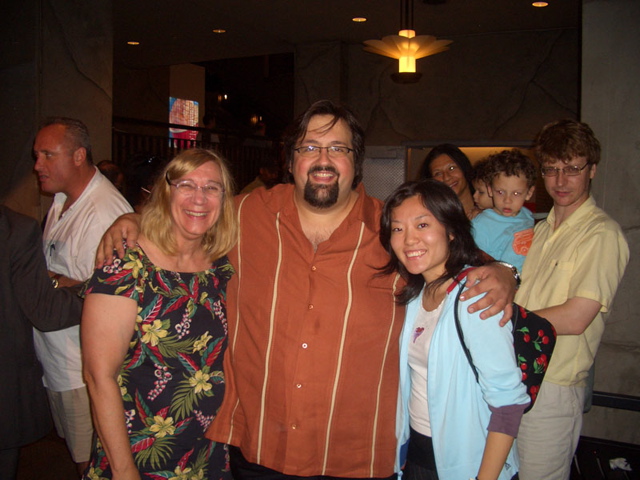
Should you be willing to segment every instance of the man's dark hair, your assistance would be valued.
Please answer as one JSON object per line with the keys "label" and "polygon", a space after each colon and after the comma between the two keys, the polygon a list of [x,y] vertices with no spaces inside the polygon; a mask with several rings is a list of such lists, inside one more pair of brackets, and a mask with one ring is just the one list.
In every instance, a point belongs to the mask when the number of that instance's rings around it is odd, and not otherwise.
{"label": "man's dark hair", "polygon": [[601,146],[588,124],[570,119],[565,119],[545,125],[538,134],[534,142],[534,149],[537,159],[541,164],[560,160],[567,163],[574,157],[585,157],[589,165],[596,165],[600,162]]}
{"label": "man's dark hair", "polygon": [[65,127],[65,137],[70,140],[73,145],[75,150],[79,148],[84,148],[86,152],[86,159],[89,164],[93,164],[92,151],[89,133],[87,126],[81,120],[65,117],[49,117],[41,124],[40,129],[44,128],[51,125],[61,125]]}
{"label": "man's dark hair", "polygon": [[354,159],[354,179],[351,187],[354,188],[362,181],[363,173],[364,151],[364,132],[360,124],[353,113],[347,107],[338,105],[328,100],[321,100],[313,104],[301,115],[292,123],[285,133],[283,140],[286,163],[284,180],[288,183],[293,183],[293,176],[290,171],[293,164],[294,154],[294,149],[299,146],[298,142],[306,135],[311,118],[318,115],[326,115],[334,117],[323,129],[325,131],[331,129],[338,121],[342,120],[346,123],[350,130],[352,135],[352,144]]}

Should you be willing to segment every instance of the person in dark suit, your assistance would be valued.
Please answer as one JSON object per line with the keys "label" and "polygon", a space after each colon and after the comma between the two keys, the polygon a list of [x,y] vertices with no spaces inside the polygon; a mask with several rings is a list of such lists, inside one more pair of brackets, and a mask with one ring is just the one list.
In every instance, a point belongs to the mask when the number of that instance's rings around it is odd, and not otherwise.
{"label": "person in dark suit", "polygon": [[72,289],[55,287],[48,275],[43,251],[40,227],[34,219],[18,213],[0,204],[0,243],[5,249],[0,258],[0,363],[0,455],[0,478],[11,480],[16,478],[20,447],[35,441],[46,435],[52,427],[46,395],[42,382],[42,368],[36,356],[33,341],[33,326],[46,332],[80,324],[82,301]]}

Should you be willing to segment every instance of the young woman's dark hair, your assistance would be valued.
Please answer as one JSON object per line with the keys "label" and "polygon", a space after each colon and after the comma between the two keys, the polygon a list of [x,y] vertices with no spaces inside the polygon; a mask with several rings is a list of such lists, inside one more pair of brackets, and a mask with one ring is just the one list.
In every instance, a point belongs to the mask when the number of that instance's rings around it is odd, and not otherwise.
{"label": "young woman's dark hair", "polygon": [[393,210],[399,206],[406,200],[415,196],[419,196],[423,204],[445,228],[446,232],[452,239],[449,246],[449,256],[445,265],[445,273],[439,278],[427,286],[428,289],[433,289],[455,276],[463,269],[465,265],[478,266],[483,263],[482,253],[476,245],[471,233],[471,223],[464,211],[462,204],[453,190],[446,185],[433,179],[428,179],[417,182],[406,182],[396,189],[386,200],[380,221],[380,240],[383,246],[390,256],[390,261],[382,268],[382,274],[392,274],[398,271],[408,283],[398,296],[398,302],[405,304],[419,295],[425,284],[424,277],[420,274],[410,274],[396,256],[391,246],[392,222]]}
{"label": "young woman's dark hair", "polygon": [[447,155],[455,162],[462,171],[468,185],[471,195],[473,195],[475,190],[472,183],[473,177],[473,168],[468,158],[457,146],[450,144],[441,144],[432,148],[430,152],[426,156],[420,171],[419,179],[428,179],[433,178],[431,171],[431,163],[438,157],[442,155]]}

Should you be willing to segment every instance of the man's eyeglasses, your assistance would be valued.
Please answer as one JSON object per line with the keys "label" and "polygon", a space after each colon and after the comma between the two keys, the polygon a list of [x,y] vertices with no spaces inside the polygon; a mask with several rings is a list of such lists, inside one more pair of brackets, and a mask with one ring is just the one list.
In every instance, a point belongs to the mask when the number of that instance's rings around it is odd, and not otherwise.
{"label": "man's eyeglasses", "polygon": [[323,149],[327,151],[329,158],[341,158],[346,156],[350,153],[354,151],[354,149],[345,146],[335,145],[324,147],[317,146],[313,145],[308,145],[306,146],[301,146],[294,149],[300,156],[308,158],[315,158],[320,157],[321,153]]}
{"label": "man's eyeglasses", "polygon": [[178,192],[182,195],[189,197],[193,196],[199,188],[207,198],[220,198],[224,193],[224,189],[222,185],[216,182],[211,182],[201,186],[196,185],[192,180],[185,180],[177,182],[172,182],[167,175],[166,180],[169,185],[175,187]]}
{"label": "man's eyeglasses", "polygon": [[581,167],[574,165],[569,165],[562,168],[552,167],[541,167],[541,172],[542,176],[547,177],[554,177],[558,176],[561,170],[565,176],[576,176],[580,174],[586,167],[591,164],[588,163]]}

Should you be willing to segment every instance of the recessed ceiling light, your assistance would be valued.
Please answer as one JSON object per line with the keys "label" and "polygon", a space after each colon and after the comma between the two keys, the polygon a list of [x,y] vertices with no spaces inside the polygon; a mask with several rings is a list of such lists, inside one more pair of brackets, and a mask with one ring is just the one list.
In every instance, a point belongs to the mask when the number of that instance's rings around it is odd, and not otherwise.
{"label": "recessed ceiling light", "polygon": [[224,29],[213,29],[212,31],[215,33],[222,34],[222,33],[226,33],[226,30]]}
{"label": "recessed ceiling light", "polygon": [[548,2],[544,1],[536,1],[531,4],[535,7],[544,7],[548,6]]}
{"label": "recessed ceiling light", "polygon": [[355,17],[351,19],[353,20],[351,21],[358,23],[366,22],[368,20],[364,17]]}
{"label": "recessed ceiling light", "polygon": [[140,42],[136,41],[128,41],[127,44],[130,45],[140,45]]}

